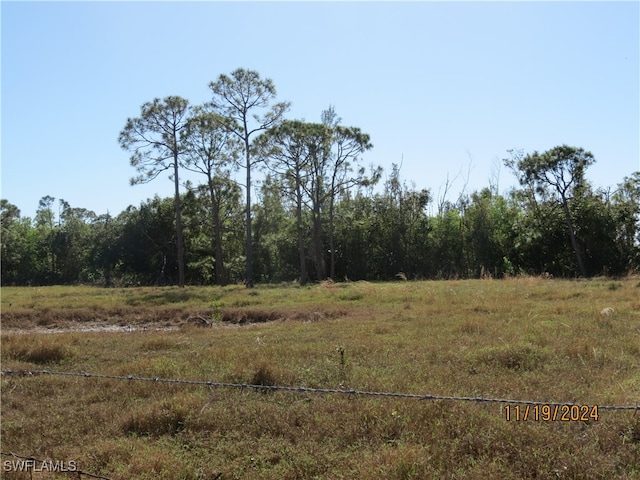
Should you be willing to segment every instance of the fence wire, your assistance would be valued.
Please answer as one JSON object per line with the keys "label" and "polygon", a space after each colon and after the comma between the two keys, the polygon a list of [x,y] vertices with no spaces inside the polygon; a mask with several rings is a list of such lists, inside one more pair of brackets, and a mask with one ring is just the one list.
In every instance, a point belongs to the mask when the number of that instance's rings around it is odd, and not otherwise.
{"label": "fence wire", "polygon": [[[479,402],[538,406],[549,405],[563,405],[570,406],[583,404],[571,402],[556,402],[523,400],[499,398],[489,398],[478,396],[472,397],[430,394],[420,394],[385,392],[366,391],[350,389],[333,389],[272,385],[263,385],[196,380],[172,379],[157,377],[142,377],[130,375],[115,375],[95,374],[84,372],[67,372],[43,370],[18,370],[6,369],[0,371],[2,375],[28,376],[45,375],[116,380],[199,386],[206,386],[212,388],[223,388],[264,391],[281,391],[314,394],[332,394],[356,396],[364,396],[427,400],[444,400],[464,402]],[[598,410],[627,410],[640,411],[640,403],[634,405],[597,405]]]}

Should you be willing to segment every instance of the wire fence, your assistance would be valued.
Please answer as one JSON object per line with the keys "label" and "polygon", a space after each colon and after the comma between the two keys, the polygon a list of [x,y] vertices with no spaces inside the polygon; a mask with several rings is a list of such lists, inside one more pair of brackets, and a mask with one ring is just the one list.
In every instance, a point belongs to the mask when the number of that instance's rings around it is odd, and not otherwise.
{"label": "wire fence", "polygon": [[[335,394],[341,395],[379,397],[424,400],[442,400],[466,402],[484,402],[506,404],[534,406],[573,406],[578,404],[567,402],[548,402],[499,398],[454,396],[448,395],[399,393],[395,392],[380,392],[349,389],[332,389],[275,385],[265,385],[196,380],[174,379],[155,377],[143,377],[131,375],[115,375],[95,374],[84,372],[72,372],[41,370],[19,370],[5,369],[0,371],[1,375],[28,377],[43,375],[114,380],[132,382],[146,382],[164,384],[199,386],[206,386],[211,389],[218,388],[224,388],[262,391],[278,391],[328,395]],[[10,452],[4,452],[0,451],[0,455],[18,459],[12,463],[5,461],[4,469],[19,470],[31,473],[46,470],[77,476],[80,480],[83,476],[104,480],[111,480],[110,478],[80,470],[75,462],[61,463],[23,456]],[[635,405],[597,405],[598,410],[612,410],[616,411],[627,410],[636,412],[640,411],[640,403]],[[214,478],[221,478],[220,474]]]}
{"label": "wire fence", "polygon": [[[173,379],[154,377],[142,377],[130,375],[115,375],[95,374],[84,372],[68,372],[44,370],[18,370],[6,369],[0,371],[1,375],[28,376],[47,375],[58,376],[103,379],[134,382],[144,382],[198,386],[206,386],[212,388],[223,388],[264,391],[281,391],[314,394],[335,394],[342,395],[380,397],[425,400],[443,400],[465,402],[479,402],[537,406],[569,406],[584,405],[572,402],[539,401],[497,398],[490,398],[478,396],[472,397],[430,394],[419,394],[388,392],[379,392],[350,389],[334,389],[316,388],[297,386],[265,385],[197,380]],[[640,403],[634,405],[597,405],[598,410],[627,410],[640,411]]]}

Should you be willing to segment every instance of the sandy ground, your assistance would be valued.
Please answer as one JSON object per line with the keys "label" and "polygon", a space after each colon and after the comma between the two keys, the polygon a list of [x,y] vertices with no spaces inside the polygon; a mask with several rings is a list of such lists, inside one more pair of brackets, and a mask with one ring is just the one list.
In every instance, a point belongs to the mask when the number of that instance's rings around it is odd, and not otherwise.
{"label": "sandy ground", "polygon": [[178,330],[181,326],[162,326],[147,324],[145,325],[129,325],[125,326],[117,325],[82,325],[62,327],[54,327],[50,328],[40,327],[22,329],[12,328],[2,328],[0,332],[8,334],[49,334],[79,332],[113,332],[128,333],[140,331],[169,331]]}

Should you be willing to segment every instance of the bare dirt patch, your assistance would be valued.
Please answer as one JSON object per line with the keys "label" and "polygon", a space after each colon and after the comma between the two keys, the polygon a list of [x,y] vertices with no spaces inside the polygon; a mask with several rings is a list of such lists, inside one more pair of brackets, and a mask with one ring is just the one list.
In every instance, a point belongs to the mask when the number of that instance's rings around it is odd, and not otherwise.
{"label": "bare dirt patch", "polygon": [[90,308],[72,309],[24,309],[6,310],[2,312],[1,328],[4,333],[55,333],[78,332],[122,332],[175,330],[185,326],[217,327],[271,322],[281,320],[318,321],[343,316],[344,312],[339,310],[331,311],[320,311],[316,309],[258,309],[242,308],[212,309],[169,307],[130,307],[113,309]]}

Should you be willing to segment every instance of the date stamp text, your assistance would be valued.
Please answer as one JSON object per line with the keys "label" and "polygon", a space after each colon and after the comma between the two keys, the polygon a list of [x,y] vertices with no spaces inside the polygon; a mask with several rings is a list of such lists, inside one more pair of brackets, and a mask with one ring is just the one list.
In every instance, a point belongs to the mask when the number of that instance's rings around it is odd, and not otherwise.
{"label": "date stamp text", "polygon": [[581,422],[598,421],[599,417],[598,409],[598,405],[555,404],[524,404],[508,405],[504,405],[504,415],[506,421],[544,421]]}

